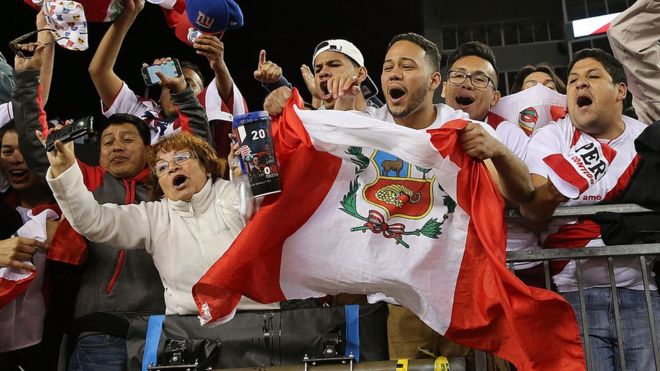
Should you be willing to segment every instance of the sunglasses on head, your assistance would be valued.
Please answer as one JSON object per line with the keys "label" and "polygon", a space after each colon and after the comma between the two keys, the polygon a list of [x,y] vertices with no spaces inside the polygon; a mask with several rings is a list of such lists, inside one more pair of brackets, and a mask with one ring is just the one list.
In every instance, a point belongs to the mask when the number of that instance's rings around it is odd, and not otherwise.
{"label": "sunglasses on head", "polygon": [[[9,47],[12,52],[18,56],[22,58],[31,58],[33,55],[36,47],[29,50],[23,47],[26,43],[22,43],[40,32],[53,32],[56,30],[48,28],[44,28],[33,31],[18,37],[9,43]],[[67,37],[61,37],[43,44],[44,46],[48,46],[62,39],[64,39]]]}

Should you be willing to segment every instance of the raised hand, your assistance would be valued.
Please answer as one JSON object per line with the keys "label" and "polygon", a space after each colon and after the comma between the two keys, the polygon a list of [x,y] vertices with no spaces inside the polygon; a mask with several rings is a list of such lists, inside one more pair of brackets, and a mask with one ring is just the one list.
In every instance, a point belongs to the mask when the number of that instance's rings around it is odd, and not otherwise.
{"label": "raised hand", "polygon": [[122,15],[125,14],[135,17],[142,11],[145,5],[145,0],[125,0],[123,4]]}
{"label": "raised hand", "polygon": [[303,64],[300,69],[305,84],[312,97],[321,100],[321,93],[320,89],[316,86],[315,81],[314,75],[310,68],[307,65]]}
{"label": "raised hand", "polygon": [[50,28],[46,20],[45,15],[43,11],[43,8],[41,8],[36,17],[36,26],[39,31],[39,29]]}
{"label": "raised hand", "polygon": [[[161,86],[169,90],[174,93],[181,93],[186,89],[187,83],[183,74],[177,77],[167,76],[160,72],[156,72],[156,74],[159,78],[161,82]],[[154,59],[153,65],[157,65],[164,64],[172,60],[170,57]],[[143,63],[143,67],[147,67],[147,64]]]}
{"label": "raised hand", "polygon": [[278,65],[273,62],[266,59],[266,51],[261,49],[259,56],[259,60],[257,70],[254,71],[254,78],[258,81],[264,84],[271,84],[277,82],[282,76],[282,69]]}
{"label": "raised hand", "polygon": [[[59,140],[55,141],[55,150],[46,153],[51,166],[51,176],[54,178],[60,175],[72,166],[75,163],[74,142],[63,143]],[[39,130],[34,133],[44,146],[46,146],[46,137]],[[58,125],[58,126],[50,130],[49,134],[51,135],[63,127]]]}
{"label": "raised hand", "polygon": [[232,173],[232,177],[237,177],[243,174],[242,169],[240,165],[239,158],[240,155],[239,150],[239,144],[236,135],[232,133],[228,134],[231,141],[231,148],[227,158],[228,164],[230,168],[230,172]]}
{"label": "raised hand", "polygon": [[40,70],[43,63],[43,54],[45,47],[41,44],[37,42],[25,44],[18,44],[17,46],[18,50],[25,52],[24,55],[32,55],[29,57],[21,57],[17,52],[14,63],[16,71],[33,70]]}
{"label": "raised hand", "polygon": [[217,36],[206,34],[202,34],[195,39],[193,46],[196,50],[196,54],[206,57],[211,68],[216,71],[222,67],[224,63],[224,44]]}

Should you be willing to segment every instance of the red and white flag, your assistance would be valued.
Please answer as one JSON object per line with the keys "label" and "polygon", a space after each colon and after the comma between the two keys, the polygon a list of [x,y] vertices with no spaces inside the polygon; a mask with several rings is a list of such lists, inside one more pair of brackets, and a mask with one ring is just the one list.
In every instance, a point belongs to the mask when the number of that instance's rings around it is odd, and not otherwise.
{"label": "red and white flag", "polygon": [[603,177],[607,171],[609,165],[614,159],[616,155],[616,150],[606,144],[596,141],[592,141],[580,147],[571,149],[571,151],[565,154],[551,154],[543,159],[548,168],[548,176],[550,180],[560,193],[571,199],[576,198]]}
{"label": "red and white flag", "polygon": [[302,102],[296,90],[283,113],[273,124],[274,140],[281,166],[282,194],[265,197],[260,209],[229,249],[192,289],[203,323],[216,323],[230,320],[242,295],[263,303],[341,293],[382,293],[410,309],[435,330],[460,344],[494,353],[513,362],[521,370],[584,369],[583,351],[574,314],[570,306],[557,293],[525,286],[505,266],[505,228],[502,198],[483,164],[473,160],[463,152],[457,135],[468,122],[461,120],[450,121],[440,128],[426,131],[415,130],[348,112],[328,111],[301,111],[293,106]]}
{"label": "red and white flag", "polygon": [[566,96],[539,84],[530,88],[501,98],[496,105],[491,108],[488,117],[488,123],[496,127],[502,121],[506,121],[518,124],[528,136],[551,121],[556,121],[565,116],[567,103]]}
{"label": "red and white flag", "polygon": [[[42,338],[43,326],[46,310],[42,289],[45,265],[47,257],[45,251],[38,250],[34,254],[30,263],[34,266],[36,270],[27,270],[8,267],[0,268],[0,333],[4,334],[0,338],[0,352],[5,352],[26,347],[39,343]],[[23,225],[17,232],[18,236],[42,241],[46,241],[46,224],[48,219],[58,218],[57,213],[49,208],[37,213],[29,212],[30,220]]]}

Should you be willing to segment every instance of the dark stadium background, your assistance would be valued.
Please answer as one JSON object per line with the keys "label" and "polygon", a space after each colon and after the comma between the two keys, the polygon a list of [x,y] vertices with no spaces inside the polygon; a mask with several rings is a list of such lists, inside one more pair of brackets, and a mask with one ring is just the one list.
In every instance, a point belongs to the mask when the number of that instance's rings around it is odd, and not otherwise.
{"label": "dark stadium background", "polygon": [[[389,39],[396,34],[410,31],[426,34],[447,24],[487,22],[511,19],[542,17],[553,19],[562,27],[562,2],[555,0],[543,2],[515,0],[511,1],[394,1],[347,1],[343,0],[319,2],[307,1],[254,1],[238,0],[244,14],[245,24],[241,29],[227,32],[223,39],[226,51],[225,59],[236,82],[247,99],[251,110],[261,109],[265,93],[252,76],[260,48],[267,49],[268,58],[283,67],[285,75],[294,85],[303,86],[299,68],[302,63],[310,64],[313,49],[319,41],[330,38],[345,38],[354,42],[363,51],[370,74],[378,84],[381,65]],[[170,56],[193,61],[200,66],[208,83],[213,76],[205,59],[195,55],[190,47],[175,38],[173,31],[167,27],[159,7],[152,4],[147,4],[130,31],[121,50],[115,70],[138,94],[143,92],[144,84],[140,75],[141,62],[151,62],[155,57]],[[73,52],[57,48],[51,98],[46,108],[49,115],[64,118],[76,118],[100,112],[99,100],[87,72],[87,67],[98,44],[109,24],[90,24],[90,49],[84,52]],[[20,0],[3,0],[3,7],[0,11],[0,49],[9,61],[13,56],[6,45],[10,40],[34,29],[34,12]],[[562,55],[561,41],[558,46],[551,49]]]}
{"label": "dark stadium background", "polygon": [[[368,63],[368,69],[374,73],[378,72],[389,38],[397,33],[409,31],[422,32],[421,15],[414,2],[398,3],[396,7],[386,7],[377,2],[340,1],[336,3],[327,2],[315,8],[309,6],[312,2],[303,1],[295,2],[239,1],[246,22],[243,28],[227,32],[222,40],[225,44],[225,59],[235,80],[248,102],[251,110],[261,109],[265,93],[252,74],[257,64],[259,49],[267,49],[268,57],[283,67],[285,75],[296,85],[302,85],[299,68],[302,63],[310,64],[313,49],[319,41],[329,38],[346,38],[352,40],[363,52]],[[176,39],[173,31],[167,27],[160,8],[148,3],[129,32],[119,55],[115,70],[138,94],[145,88],[140,74],[141,62],[151,63],[155,57],[168,56],[189,60],[200,66],[208,83],[213,76],[206,60],[196,55],[191,47]],[[90,48],[83,52],[73,52],[58,48],[56,52],[54,76],[50,99],[46,108],[49,114],[69,118],[99,112],[99,100],[86,70],[95,50],[109,24],[90,24],[89,32]],[[13,55],[6,46],[12,39],[34,29],[34,12],[19,0],[2,0],[5,6],[0,15],[2,34],[0,49],[8,60],[13,61]]]}

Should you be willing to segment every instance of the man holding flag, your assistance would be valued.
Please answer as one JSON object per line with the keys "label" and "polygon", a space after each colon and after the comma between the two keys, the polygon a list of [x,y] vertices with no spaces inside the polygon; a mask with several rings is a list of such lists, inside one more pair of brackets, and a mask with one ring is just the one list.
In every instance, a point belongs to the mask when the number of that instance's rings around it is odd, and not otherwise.
{"label": "man holding flag", "polygon": [[[557,206],[591,205],[602,202],[617,202],[632,179],[640,159],[635,147],[635,139],[646,129],[646,125],[622,114],[624,100],[627,94],[626,77],[622,64],[602,49],[584,49],[576,53],[570,64],[567,88],[568,115],[539,129],[531,138],[526,159],[536,190],[532,202],[521,205],[521,212],[529,218],[548,222]],[[625,319],[621,335],[624,344],[619,343],[613,317],[614,303],[607,262],[601,259],[557,262],[562,264],[553,264],[553,279],[559,290],[575,309],[575,313],[580,317],[580,301],[578,295],[578,282],[583,288],[588,324],[586,331],[591,349],[592,366],[594,370],[618,370],[619,348],[623,348],[626,367],[635,370],[652,370],[655,365],[645,303],[642,268],[637,257],[622,257],[612,260],[620,316]],[[540,239],[543,248],[575,248],[604,246],[599,225],[591,219],[553,218]],[[653,278],[649,275],[653,310],[656,326],[660,325],[660,299]],[[580,283],[576,278],[580,267],[583,273]]]}
{"label": "man holding flag", "polygon": [[[487,129],[449,114],[444,122],[433,123],[443,114],[433,106],[430,96],[440,84],[440,78],[426,62],[425,50],[409,40],[396,40],[388,52],[382,80],[391,116],[402,126],[348,112],[330,111],[323,112],[301,111],[294,107],[302,102],[296,91],[273,127],[275,144],[282,171],[282,194],[265,198],[260,210],[227,252],[194,287],[193,291],[203,323],[229,320],[242,294],[263,302],[346,293],[366,294],[381,293],[410,309],[434,330],[461,344],[495,353],[513,362],[521,370],[562,369],[584,369],[584,361],[576,322],[568,304],[554,293],[524,286],[504,266],[505,232],[502,197],[483,163],[473,160],[501,156],[500,142],[486,138]],[[528,197],[532,191],[523,186],[517,196]],[[510,183],[502,188],[511,192]],[[419,120],[407,120],[412,114]]]}

